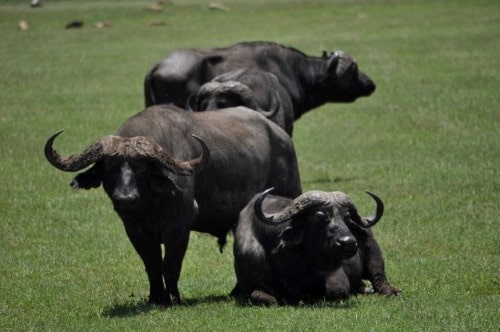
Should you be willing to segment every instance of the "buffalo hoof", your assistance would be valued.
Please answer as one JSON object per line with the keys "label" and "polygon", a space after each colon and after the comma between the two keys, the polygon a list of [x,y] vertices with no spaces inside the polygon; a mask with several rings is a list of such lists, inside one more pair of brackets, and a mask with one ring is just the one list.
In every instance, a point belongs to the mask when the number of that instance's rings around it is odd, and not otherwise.
{"label": "buffalo hoof", "polygon": [[273,296],[263,291],[258,290],[254,290],[256,291],[253,291],[250,297],[250,300],[252,304],[257,305],[266,305],[264,306],[278,305],[278,300]]}
{"label": "buffalo hoof", "polygon": [[158,306],[166,306],[165,300],[161,298],[156,296],[157,297],[153,297],[151,295],[148,301],[148,304]]}
{"label": "buffalo hoof", "polygon": [[378,285],[377,286],[379,287],[376,287],[376,292],[382,295],[389,296],[397,295],[402,292],[401,291],[401,290],[395,287],[394,287],[387,282],[385,282]]}

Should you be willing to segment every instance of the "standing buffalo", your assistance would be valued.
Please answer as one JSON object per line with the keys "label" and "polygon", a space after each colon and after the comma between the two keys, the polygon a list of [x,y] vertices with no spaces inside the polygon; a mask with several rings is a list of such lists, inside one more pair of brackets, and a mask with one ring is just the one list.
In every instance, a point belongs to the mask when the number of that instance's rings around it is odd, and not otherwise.
{"label": "standing buffalo", "polygon": [[[75,188],[91,189],[102,185],[112,202],[115,210],[123,221],[127,235],[144,263],[150,286],[150,303],[169,305],[180,301],[177,283],[191,230],[209,233],[219,238],[220,245],[224,245],[226,233],[235,226],[240,211],[254,195],[269,186],[275,186],[280,194],[286,197],[295,197],[302,193],[294,148],[290,138],[283,130],[253,110],[241,108],[231,108],[215,112],[187,112],[172,105],[165,105],[148,108],[127,120],[118,131],[116,136],[107,136],[91,145],[80,154],[62,158],[52,147],[53,142],[60,132],[49,138],[45,147],[46,158],[54,166],[62,171],[75,172],[93,164],[90,169],[76,176],[71,184]],[[162,259],[162,243],[165,247],[165,254]]]}
{"label": "standing buffalo", "polygon": [[359,215],[355,206],[349,197],[343,193],[314,191],[306,192],[293,200],[278,196],[268,196],[269,190],[254,197],[242,211],[235,232],[234,252],[237,286],[233,292],[237,297],[248,298],[255,304],[296,304],[301,301],[330,300],[345,299],[353,294],[366,291],[362,280],[367,278],[372,284],[375,292],[386,295],[398,294],[399,290],[390,285],[385,276],[384,261],[379,247],[370,229],[374,225],[379,221],[383,213],[383,203],[376,195],[369,193],[377,203],[377,209],[373,216],[366,218]]}
{"label": "standing buffalo", "polygon": [[181,107],[186,107],[186,103],[189,97],[197,92],[200,86],[217,76],[241,68],[248,68],[266,71],[276,75],[280,83],[287,91],[292,101],[295,121],[304,113],[327,102],[354,102],[358,97],[369,96],[375,89],[375,84],[367,75],[359,70],[356,61],[347,53],[340,51],[333,52],[329,56],[325,51],[321,57],[315,57],[309,56],[295,49],[286,47],[272,42],[244,42],[225,48],[191,49],[174,51],[167,57],[154,66],[146,75],[144,85],[146,106],[158,104],[171,103]]}
{"label": "standing buffalo", "polygon": [[279,82],[275,75],[271,73],[258,70],[245,68],[233,71],[217,76],[211,81],[202,85],[199,90],[196,96],[196,111],[215,110],[228,107],[243,106],[256,110],[277,124],[292,136],[294,116],[291,100],[287,92]]}

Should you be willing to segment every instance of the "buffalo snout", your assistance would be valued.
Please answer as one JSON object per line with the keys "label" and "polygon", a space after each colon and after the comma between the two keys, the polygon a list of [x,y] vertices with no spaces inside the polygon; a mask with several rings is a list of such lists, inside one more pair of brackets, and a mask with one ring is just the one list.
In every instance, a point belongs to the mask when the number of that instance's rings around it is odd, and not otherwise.
{"label": "buffalo snout", "polygon": [[373,80],[372,80],[365,74],[361,72],[360,71],[358,79],[360,83],[360,88],[359,86],[361,96],[369,96],[375,91],[376,87],[376,85]]}
{"label": "buffalo snout", "polygon": [[357,243],[356,239],[352,236],[347,235],[341,237],[335,242],[335,246],[339,249],[340,255],[341,255],[343,259],[349,258],[356,254],[357,250]]}
{"label": "buffalo snout", "polygon": [[137,204],[139,200],[139,196],[138,193],[134,192],[118,193],[115,192],[112,197],[112,200],[114,205],[117,210],[129,210],[134,208]]}

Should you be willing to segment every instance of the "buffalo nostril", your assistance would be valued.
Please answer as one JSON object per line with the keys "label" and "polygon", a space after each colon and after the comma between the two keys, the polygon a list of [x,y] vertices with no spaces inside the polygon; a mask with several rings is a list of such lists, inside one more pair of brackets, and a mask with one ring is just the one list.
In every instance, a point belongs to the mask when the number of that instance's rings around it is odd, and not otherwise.
{"label": "buffalo nostril", "polygon": [[344,237],[339,238],[337,242],[337,245],[342,248],[348,251],[353,251],[357,250],[357,242],[355,238],[351,236],[342,236]]}
{"label": "buffalo nostril", "polygon": [[124,194],[116,195],[112,198],[115,204],[118,208],[130,208],[134,206],[138,200],[138,199],[137,195],[133,193],[128,193],[130,194]]}
{"label": "buffalo nostril", "polygon": [[374,82],[370,80],[366,81],[368,82],[365,82],[363,90],[364,95],[368,96],[370,95],[376,90],[376,86]]}
{"label": "buffalo nostril", "polygon": [[373,82],[369,87],[368,89],[368,93],[370,94],[374,92],[376,90],[376,86]]}

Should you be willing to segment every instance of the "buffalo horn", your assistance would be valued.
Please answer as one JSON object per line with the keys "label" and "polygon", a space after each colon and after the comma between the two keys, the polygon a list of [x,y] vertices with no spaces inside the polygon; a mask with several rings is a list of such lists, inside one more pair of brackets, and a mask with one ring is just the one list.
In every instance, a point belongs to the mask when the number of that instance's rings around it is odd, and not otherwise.
{"label": "buffalo horn", "polygon": [[221,83],[223,87],[232,93],[236,93],[241,96],[243,105],[251,109],[255,110],[259,110],[259,107],[254,97],[253,92],[247,85],[237,81],[229,81]]}
{"label": "buffalo horn", "polygon": [[267,118],[271,118],[279,111],[280,107],[280,97],[277,91],[275,89],[274,91],[272,99],[271,97],[271,102],[270,109],[267,111],[263,109],[258,106],[258,111]]}
{"label": "buffalo horn", "polygon": [[383,214],[384,210],[384,205],[382,200],[376,195],[368,191],[364,191],[369,195],[375,200],[376,204],[376,210],[374,214],[368,217],[361,217],[357,220],[361,227],[365,228],[369,228],[375,225],[381,218]]}
{"label": "buffalo horn", "polygon": [[231,96],[232,95],[236,95],[240,96],[244,105],[249,108],[256,110],[258,107],[257,103],[253,97],[253,94],[250,88],[246,85],[240,82],[234,81],[218,82],[214,81],[214,82],[205,83],[199,90],[197,100],[197,111],[201,111],[201,101],[206,98],[211,96],[215,93],[220,94],[220,93]]}
{"label": "buffalo horn", "polygon": [[270,188],[263,192],[257,199],[254,204],[254,211],[258,220],[266,224],[273,225],[277,225],[292,219],[295,216],[301,212],[311,207],[323,204],[327,204],[329,200],[328,194],[320,191],[310,191],[303,194],[294,199],[293,202],[286,207],[281,211],[273,214],[267,215],[262,211],[262,203],[265,198],[274,188]]}
{"label": "buffalo horn", "polygon": [[194,135],[192,136],[201,144],[203,152],[201,156],[195,159],[188,161],[180,161],[175,159],[158,144],[145,137],[141,136],[131,138],[111,135],[102,138],[88,147],[80,154],[72,155],[68,157],[60,156],[52,147],[55,138],[63,132],[62,130],[52,135],[47,141],[44,149],[47,160],[55,167],[63,171],[74,172],[82,169],[106,157],[126,158],[131,159],[137,158],[150,160],[178,175],[190,175],[204,167],[210,159],[210,154],[207,146],[200,138]]}
{"label": "buffalo horn", "polygon": [[81,154],[68,156],[69,157],[60,156],[52,147],[55,138],[61,134],[65,130],[63,129],[53,134],[47,141],[45,145],[44,151],[46,159],[55,167],[63,171],[74,172],[82,169],[94,163],[103,157],[103,144],[102,140],[93,144],[84,150]]}

